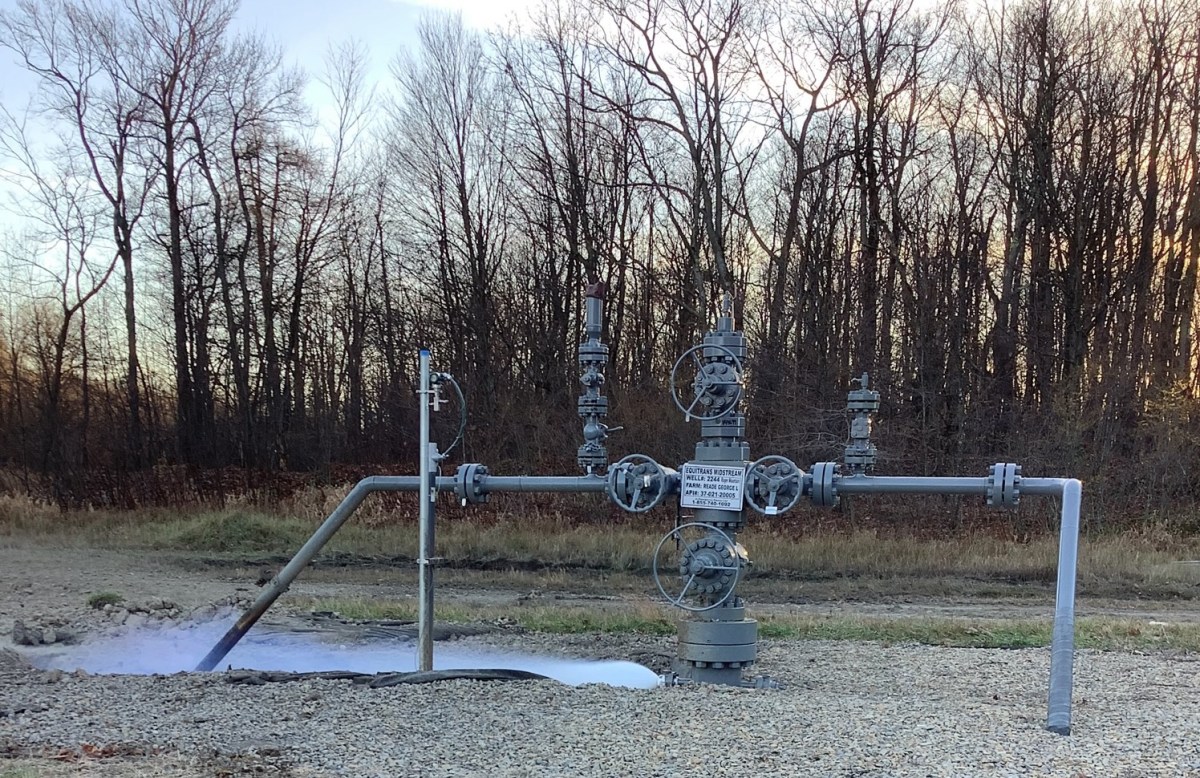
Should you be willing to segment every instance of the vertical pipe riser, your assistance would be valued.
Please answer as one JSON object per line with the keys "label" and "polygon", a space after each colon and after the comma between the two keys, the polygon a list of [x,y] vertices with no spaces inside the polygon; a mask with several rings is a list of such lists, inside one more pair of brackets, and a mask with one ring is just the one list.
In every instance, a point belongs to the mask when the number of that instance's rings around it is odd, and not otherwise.
{"label": "vertical pipe riser", "polygon": [[1071,729],[1073,682],[1075,614],[1074,610],[1077,570],[1079,527],[1081,504],[1081,483],[1077,480],[1068,480],[1063,486],[1055,617],[1051,651],[1050,680],[1048,699],[1047,730],[1067,736]]}

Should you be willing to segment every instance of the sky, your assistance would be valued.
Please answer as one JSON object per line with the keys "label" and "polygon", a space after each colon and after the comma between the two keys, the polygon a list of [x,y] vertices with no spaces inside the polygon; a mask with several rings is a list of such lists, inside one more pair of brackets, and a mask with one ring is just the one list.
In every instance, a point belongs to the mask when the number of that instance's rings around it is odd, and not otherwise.
{"label": "sky", "polygon": [[[388,64],[402,48],[415,46],[416,40],[415,29],[420,18],[431,11],[459,12],[468,26],[483,30],[503,23],[511,14],[519,13],[530,5],[530,0],[424,0],[420,2],[401,2],[397,0],[243,0],[235,25],[238,31],[257,30],[284,47],[290,59],[314,75],[322,71],[325,55],[330,45],[354,39],[366,44],[371,54],[373,75],[381,79],[386,77]],[[12,0],[0,0],[1,5]]]}
{"label": "sky", "polygon": [[[423,15],[438,11],[461,13],[467,26],[481,30],[489,29],[528,9],[535,0],[262,0],[242,0],[233,27],[233,33],[259,32],[283,48],[286,61],[300,66],[309,73],[308,99],[319,110],[324,91],[316,79],[323,71],[328,48],[354,39],[366,45],[370,55],[369,81],[387,83],[389,62],[403,49],[416,46],[416,25]],[[23,115],[36,87],[36,80],[17,63],[11,52],[0,48],[0,105],[17,116]],[[0,160],[0,232],[19,231],[21,219],[14,214],[13,184],[5,179],[6,160]],[[10,11],[16,8],[18,0],[0,0],[0,9]]]}
{"label": "sky", "polygon": [[[386,76],[388,63],[402,48],[414,46],[416,24],[423,14],[433,11],[460,12],[468,26],[483,30],[501,24],[514,13],[518,14],[532,6],[533,0],[242,0],[234,25],[234,32],[258,31],[285,48],[288,59],[302,66],[312,75],[320,73],[329,45],[356,39],[366,44],[371,52],[374,73],[380,77]],[[28,99],[35,80],[14,61],[12,54],[4,50],[0,55],[0,99],[10,110],[17,111]],[[16,8],[18,0],[0,0],[0,9],[11,10]]]}

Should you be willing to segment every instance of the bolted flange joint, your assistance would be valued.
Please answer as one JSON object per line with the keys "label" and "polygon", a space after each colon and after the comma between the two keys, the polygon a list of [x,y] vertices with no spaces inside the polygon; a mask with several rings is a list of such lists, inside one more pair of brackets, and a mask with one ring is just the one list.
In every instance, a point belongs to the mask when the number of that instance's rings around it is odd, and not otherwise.
{"label": "bolted flange joint", "polygon": [[477,463],[467,463],[459,466],[456,471],[455,478],[455,495],[462,505],[487,503],[489,494],[482,489],[482,481],[488,474],[488,470],[485,465]]}
{"label": "bolted flange joint", "polygon": [[833,507],[837,505],[840,499],[837,492],[837,481],[840,476],[838,472],[838,464],[834,462],[819,462],[814,465],[811,474],[811,483],[809,487],[809,492],[813,505],[820,507]]}
{"label": "bolted flange joint", "polygon": [[998,463],[992,466],[987,483],[986,504],[991,507],[1014,509],[1018,506],[1020,497],[1021,466],[1013,463]]}

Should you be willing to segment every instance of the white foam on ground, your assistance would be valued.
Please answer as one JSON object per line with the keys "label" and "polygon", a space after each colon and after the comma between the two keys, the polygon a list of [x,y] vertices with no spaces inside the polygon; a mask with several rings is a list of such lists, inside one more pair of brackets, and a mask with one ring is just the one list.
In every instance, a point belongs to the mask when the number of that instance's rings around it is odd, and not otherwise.
{"label": "white foam on ground", "polygon": [[[192,670],[234,621],[144,627],[113,636],[94,639],[47,654],[38,664],[46,669],[83,670],[97,674],[167,674]],[[341,670],[366,673],[413,671],[417,669],[416,643],[406,641],[331,643],[321,639],[320,633],[250,631],[220,664],[220,668],[299,672]],[[633,688],[652,688],[660,683],[654,671],[633,662],[580,660],[515,653],[491,648],[471,648],[434,644],[434,669],[504,669],[523,670],[544,675],[569,685],[596,683]]]}

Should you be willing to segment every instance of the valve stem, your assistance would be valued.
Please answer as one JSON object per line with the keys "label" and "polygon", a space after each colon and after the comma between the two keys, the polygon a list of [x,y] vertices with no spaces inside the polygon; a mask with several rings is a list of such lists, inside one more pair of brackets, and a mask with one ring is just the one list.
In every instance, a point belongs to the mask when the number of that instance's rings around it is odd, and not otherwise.
{"label": "valve stem", "polygon": [[610,428],[604,422],[608,412],[608,399],[601,393],[605,379],[603,370],[608,360],[608,346],[600,341],[603,313],[603,302],[606,289],[604,282],[597,282],[585,286],[585,338],[579,349],[578,360],[581,371],[580,381],[584,389],[578,400],[577,411],[583,422],[583,443],[577,451],[577,463],[588,475],[604,470],[607,465],[607,451],[604,445]]}

